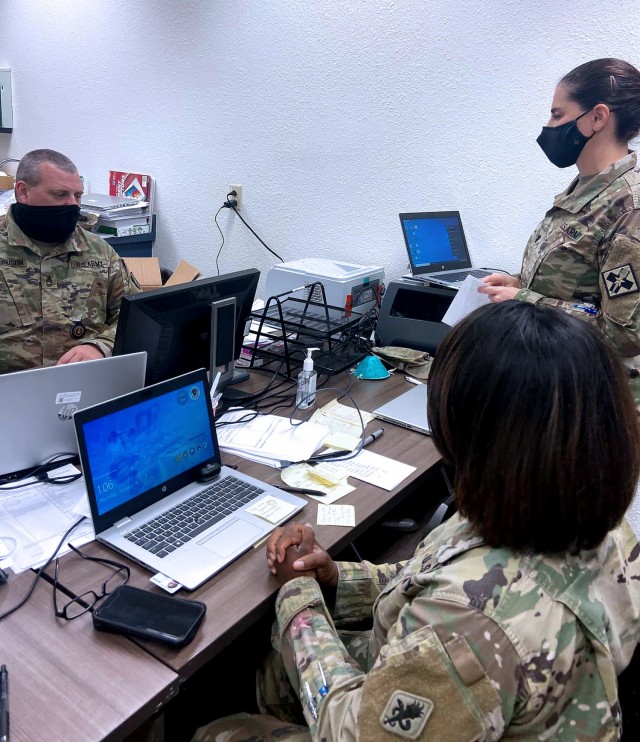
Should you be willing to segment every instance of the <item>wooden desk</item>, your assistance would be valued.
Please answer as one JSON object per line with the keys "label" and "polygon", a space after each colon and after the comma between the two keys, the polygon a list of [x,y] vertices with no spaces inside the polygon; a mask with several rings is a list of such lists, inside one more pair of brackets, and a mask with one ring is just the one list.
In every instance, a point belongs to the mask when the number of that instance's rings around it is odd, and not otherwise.
{"label": "wooden desk", "polygon": [[[272,611],[278,584],[266,567],[264,545],[245,554],[194,592],[181,594],[186,597],[200,600],[208,604],[206,617],[193,642],[179,651],[151,642],[135,641],[181,676],[187,678],[215,656],[235,638],[252,627],[255,622]],[[441,458],[429,437],[390,424],[374,421],[369,425],[368,432],[384,426],[385,434],[367,449],[415,466],[417,470],[392,492],[355,480],[356,490],[340,501],[355,505],[356,525],[354,529],[335,527],[317,527],[318,540],[329,550],[335,553],[343,548],[427,478],[428,472],[441,462]],[[369,411],[410,388],[401,374],[382,381],[354,380],[351,392],[363,410]],[[88,583],[88,575],[96,568],[69,554],[62,562],[65,571],[60,576],[66,588],[77,593],[100,584],[94,575]],[[270,483],[281,482],[279,471],[244,460],[225,456],[222,463],[236,463],[244,472]],[[149,583],[150,572],[130,562],[132,572],[130,584],[159,591]],[[310,501],[296,519],[315,524],[317,506],[315,501]],[[121,560],[114,552],[99,544],[95,543],[82,549],[88,553]],[[318,394],[318,406],[336,396],[335,391]],[[335,382],[332,386],[347,385]]]}
{"label": "wooden desk", "polygon": [[[76,741],[121,739],[138,727],[178,691],[178,675],[142,649],[122,637],[95,632],[89,614],[69,622],[54,617],[52,599],[52,586],[41,579],[29,601],[15,613],[0,622],[0,663],[6,664],[9,674],[10,742],[32,742],[54,740]],[[24,596],[33,578],[33,573],[29,572],[11,578],[9,584],[0,587],[0,613],[12,606]]]}

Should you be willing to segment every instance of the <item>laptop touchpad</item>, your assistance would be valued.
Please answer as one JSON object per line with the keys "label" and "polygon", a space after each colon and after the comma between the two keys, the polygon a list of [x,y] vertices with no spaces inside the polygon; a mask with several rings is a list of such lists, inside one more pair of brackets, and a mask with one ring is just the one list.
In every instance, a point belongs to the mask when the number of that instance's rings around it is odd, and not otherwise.
{"label": "laptop touchpad", "polygon": [[262,535],[263,531],[256,526],[246,521],[237,519],[198,542],[201,546],[223,557],[228,557],[238,552],[244,547],[254,542]]}

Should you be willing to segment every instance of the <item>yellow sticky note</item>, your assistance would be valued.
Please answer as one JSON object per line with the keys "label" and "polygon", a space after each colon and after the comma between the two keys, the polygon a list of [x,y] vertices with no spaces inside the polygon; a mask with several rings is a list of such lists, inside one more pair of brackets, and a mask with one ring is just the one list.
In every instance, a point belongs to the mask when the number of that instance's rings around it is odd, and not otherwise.
{"label": "yellow sticky note", "polygon": [[271,523],[275,524],[280,522],[295,510],[295,506],[288,502],[275,497],[271,495],[267,495],[246,509],[246,511]]}
{"label": "yellow sticky note", "polygon": [[320,463],[312,467],[309,473],[311,477],[329,485],[335,485],[340,483],[348,477],[348,475],[336,469],[329,464],[325,463]]}
{"label": "yellow sticky note", "polygon": [[360,439],[358,436],[345,433],[343,432],[335,431],[330,433],[323,442],[323,445],[336,449],[347,451],[353,451],[359,443]]}

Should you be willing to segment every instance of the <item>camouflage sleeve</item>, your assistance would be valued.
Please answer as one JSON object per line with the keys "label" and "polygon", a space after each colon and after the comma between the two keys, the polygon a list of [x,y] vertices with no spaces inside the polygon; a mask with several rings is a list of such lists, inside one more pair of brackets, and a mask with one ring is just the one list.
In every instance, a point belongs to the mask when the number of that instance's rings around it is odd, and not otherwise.
{"label": "camouflage sleeve", "polygon": [[[494,622],[476,610],[456,604],[448,611],[445,601],[423,601],[416,599],[404,608],[397,622],[389,628],[386,640],[373,667],[366,675],[348,654],[328,614],[317,584],[309,578],[296,578],[282,587],[277,602],[277,627],[280,639],[280,650],[291,681],[300,698],[313,739],[368,740],[394,740],[399,736],[408,738],[496,740],[501,737],[512,713],[516,695],[517,655],[509,640]],[[482,644],[482,658],[494,673],[493,678],[466,638],[468,631],[472,640]],[[464,624],[465,637],[451,629]]]}
{"label": "camouflage sleeve", "polygon": [[336,622],[346,623],[359,621],[371,618],[373,605],[381,591],[405,566],[406,562],[383,565],[375,565],[366,561],[361,563],[355,562],[338,562],[339,576],[335,606],[332,616]]}
{"label": "camouflage sleeve", "polygon": [[611,236],[600,245],[598,254],[601,306],[550,298],[529,289],[521,289],[516,296],[516,300],[556,307],[597,327],[608,339],[621,357],[629,358],[640,354],[640,241],[637,236],[640,232],[640,209],[630,209],[618,220],[610,231]]}
{"label": "camouflage sleeve", "polygon": [[112,250],[107,289],[107,302],[106,321],[102,331],[91,339],[91,343],[97,346],[107,358],[112,355],[120,309],[120,303],[123,296],[130,294],[137,293],[141,290],[137,282],[115,251]]}

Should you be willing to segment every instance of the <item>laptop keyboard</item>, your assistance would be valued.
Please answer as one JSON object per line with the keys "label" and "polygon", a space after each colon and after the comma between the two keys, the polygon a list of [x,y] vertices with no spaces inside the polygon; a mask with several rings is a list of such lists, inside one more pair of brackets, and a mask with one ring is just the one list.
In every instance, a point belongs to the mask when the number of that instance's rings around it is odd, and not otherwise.
{"label": "laptop keyboard", "polygon": [[469,275],[480,278],[490,274],[485,270],[475,270],[471,269],[469,270],[464,270],[459,272],[447,274],[441,277],[448,282],[455,282],[464,281],[467,276]]}
{"label": "laptop keyboard", "polygon": [[197,536],[228,515],[236,511],[243,505],[258,497],[265,490],[232,476],[228,476],[133,530],[122,534],[124,538],[159,557],[163,558]]}

